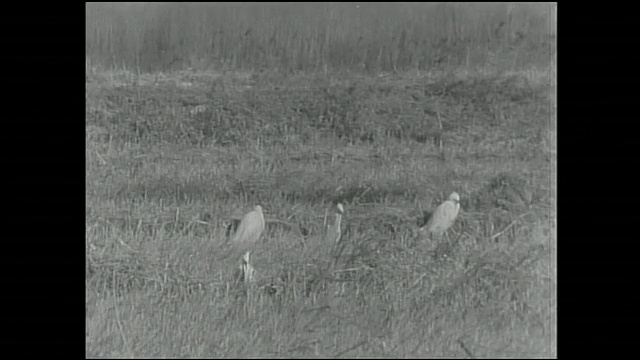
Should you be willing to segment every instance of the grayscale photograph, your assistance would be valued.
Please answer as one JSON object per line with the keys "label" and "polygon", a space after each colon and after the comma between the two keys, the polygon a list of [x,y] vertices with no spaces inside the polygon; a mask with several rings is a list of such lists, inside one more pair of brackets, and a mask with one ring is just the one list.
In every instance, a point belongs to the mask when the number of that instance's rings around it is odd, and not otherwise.
{"label": "grayscale photograph", "polygon": [[89,358],[557,358],[557,3],[355,2],[221,2],[181,3],[126,2],[120,3],[86,3],[86,351]]}

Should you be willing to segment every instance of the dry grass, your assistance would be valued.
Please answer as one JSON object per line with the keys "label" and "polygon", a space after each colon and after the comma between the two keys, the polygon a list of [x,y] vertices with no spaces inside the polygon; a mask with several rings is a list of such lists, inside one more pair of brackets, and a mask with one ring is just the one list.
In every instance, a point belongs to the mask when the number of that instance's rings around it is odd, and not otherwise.
{"label": "dry grass", "polygon": [[[451,74],[447,78],[424,73],[375,77],[308,75],[275,77],[268,73],[216,74],[182,73],[144,76],[87,69],[87,300],[87,356],[96,357],[552,357],[556,356],[555,187],[552,177],[555,165],[554,107],[550,104],[547,74],[534,72],[492,76],[484,74]],[[256,204],[262,205],[267,225],[263,242],[251,252],[258,282],[245,287],[233,286],[232,275],[240,255],[225,244],[229,225]],[[417,238],[417,228],[433,208],[455,189],[461,196],[462,211],[447,243],[429,244]],[[344,231],[340,249],[322,243],[322,223],[326,208],[336,199],[345,204]]]}
{"label": "dry grass", "polygon": [[347,69],[376,75],[381,71],[403,72],[413,70],[487,67],[491,69],[523,69],[534,63],[547,64],[555,46],[556,8],[554,3],[350,3],[149,3],[129,4],[88,3],[86,9],[86,54],[104,66],[134,68],[143,71],[174,70],[188,67],[201,70],[218,69],[266,69],[287,72],[330,72]]}

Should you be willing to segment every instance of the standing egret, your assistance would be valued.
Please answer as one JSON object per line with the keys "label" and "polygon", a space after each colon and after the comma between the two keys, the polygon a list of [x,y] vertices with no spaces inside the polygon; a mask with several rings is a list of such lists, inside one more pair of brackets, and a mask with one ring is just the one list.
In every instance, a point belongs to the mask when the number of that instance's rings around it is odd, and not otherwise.
{"label": "standing egret", "polygon": [[338,243],[341,238],[341,218],[344,213],[344,209],[342,204],[338,203],[335,207],[335,215],[334,219],[333,224],[327,223],[325,221],[325,228],[324,241],[327,242]]}
{"label": "standing egret", "polygon": [[230,243],[248,245],[256,243],[264,230],[265,226],[264,216],[263,215],[261,205],[256,205],[253,210],[245,215],[242,219]]}
{"label": "standing egret", "polygon": [[453,224],[458,214],[460,207],[459,201],[460,199],[459,195],[455,192],[454,192],[449,195],[448,199],[438,206],[435,210],[425,226],[419,229],[423,233],[425,232],[429,235],[435,235],[439,236],[446,232]]}

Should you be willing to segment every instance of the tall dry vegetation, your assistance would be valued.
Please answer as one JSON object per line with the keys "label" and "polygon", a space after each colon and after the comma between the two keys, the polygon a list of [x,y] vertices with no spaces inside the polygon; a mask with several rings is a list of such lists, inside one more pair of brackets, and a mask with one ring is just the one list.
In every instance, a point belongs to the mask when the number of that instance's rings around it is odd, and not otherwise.
{"label": "tall dry vegetation", "polygon": [[492,64],[517,70],[532,63],[547,64],[555,35],[555,6],[548,3],[535,3],[511,5],[507,3],[213,3],[169,3],[121,4],[87,3],[86,30],[87,54],[92,60],[109,67],[135,68],[142,71],[167,70],[187,67],[202,68],[207,67],[245,69],[279,68],[289,70],[360,69],[366,71],[398,71],[448,66],[471,66]]}

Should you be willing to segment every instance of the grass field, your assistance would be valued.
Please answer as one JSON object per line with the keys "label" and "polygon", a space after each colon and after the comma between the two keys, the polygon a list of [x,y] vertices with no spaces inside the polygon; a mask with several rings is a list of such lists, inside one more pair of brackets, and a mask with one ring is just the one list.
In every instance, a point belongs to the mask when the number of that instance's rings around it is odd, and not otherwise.
{"label": "grass field", "polygon": [[[556,357],[555,85],[555,76],[547,69],[495,74],[472,72],[381,74],[367,77],[350,74],[283,74],[264,72],[181,72],[146,75],[87,68],[86,219],[86,350],[89,357],[514,357]],[[257,204],[263,207],[267,224],[262,242],[254,247],[251,257],[259,279],[254,285],[234,284],[232,278],[240,253],[225,242],[237,219]],[[434,208],[453,190],[461,195],[461,212],[447,240],[421,239],[416,232]],[[321,242],[324,213],[336,200],[345,204],[341,249]]]}

